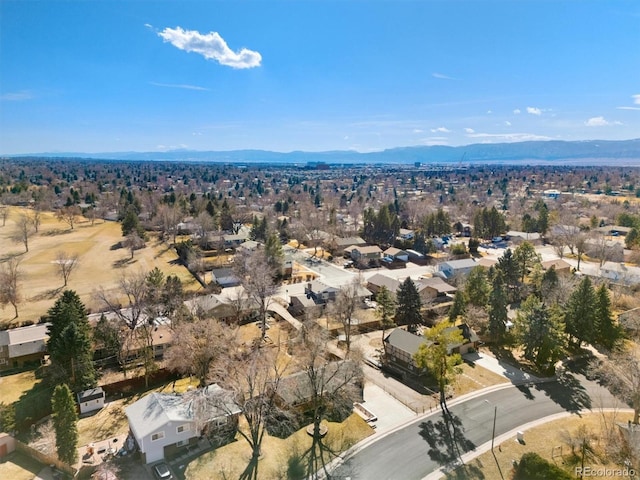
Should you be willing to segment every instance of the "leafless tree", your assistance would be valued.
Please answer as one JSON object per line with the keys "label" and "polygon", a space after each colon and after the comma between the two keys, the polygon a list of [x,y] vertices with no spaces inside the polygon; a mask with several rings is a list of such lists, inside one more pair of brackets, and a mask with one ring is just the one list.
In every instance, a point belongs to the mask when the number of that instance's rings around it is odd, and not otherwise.
{"label": "leafless tree", "polygon": [[9,215],[9,211],[8,207],[3,205],[4,206],[0,206],[0,218],[2,218],[2,222],[3,222],[2,226],[4,227],[6,224],[6,220],[8,219]]}
{"label": "leafless tree", "polygon": [[14,308],[15,312],[15,318],[18,318],[18,305],[21,301],[21,297],[19,289],[19,282],[21,278],[20,261],[17,257],[12,257],[0,267],[0,305],[5,306],[10,303]]}
{"label": "leafless tree", "polygon": [[39,228],[42,222],[42,211],[40,203],[36,202],[30,216],[31,222],[35,231],[35,233],[39,233]]}
{"label": "leafless tree", "polygon": [[36,424],[32,426],[32,433],[34,434],[28,444],[30,447],[46,455],[56,456],[56,442],[55,431],[53,425],[53,421],[50,417],[49,419],[39,424],[36,428]]}
{"label": "leafless tree", "polygon": [[577,266],[577,270],[580,271],[580,265],[582,258],[585,253],[587,249],[588,243],[588,235],[584,232],[580,232],[573,237],[573,240],[577,258],[578,261]]}
{"label": "leafless tree", "polygon": [[69,225],[72,230],[73,230],[76,223],[81,212],[79,208],[75,206],[64,207],[58,210],[56,214],[57,219]]}
{"label": "leafless tree", "polygon": [[592,362],[592,368],[610,388],[613,393],[617,395],[630,404],[634,411],[633,423],[637,425],[640,423],[640,347],[636,344],[632,344],[625,350],[612,353],[608,359]]}
{"label": "leafless tree", "polygon": [[106,309],[111,312],[128,328],[132,330],[139,326],[145,318],[143,314],[147,305],[148,286],[145,273],[141,271],[132,275],[123,275],[119,280],[120,293],[126,297],[127,301],[127,305],[123,307],[117,296],[110,295],[103,289],[96,292],[96,296]]}
{"label": "leafless tree", "polygon": [[215,362],[223,362],[227,366],[229,356],[236,337],[237,331],[215,319],[207,318],[196,318],[195,320],[183,322],[174,328],[172,344],[164,356],[170,369],[181,373],[195,376],[199,381],[201,387],[206,386],[210,376],[210,372]]}
{"label": "leafless tree", "polygon": [[55,262],[58,268],[58,272],[64,282],[64,286],[67,286],[68,280],[71,274],[75,269],[78,265],[78,254],[70,254],[63,251],[59,251],[56,255]]}
{"label": "leafless tree", "polygon": [[133,231],[127,235],[123,243],[125,247],[129,249],[130,253],[130,258],[133,259],[135,251],[139,249],[144,248],[145,242],[139,235],[136,231]]}
{"label": "leafless tree", "polygon": [[314,322],[305,322],[294,344],[297,349],[296,357],[300,370],[305,373],[304,383],[298,387],[301,398],[308,404],[313,421],[311,431],[312,445],[302,456],[306,464],[306,478],[317,478],[321,471],[329,479],[328,461],[337,455],[323,442],[322,421],[329,415],[341,412],[348,414],[352,412],[353,402],[360,400],[363,377],[361,364],[352,352],[351,360],[331,361],[327,352],[328,334]]}
{"label": "leafless tree", "polygon": [[29,250],[29,239],[34,232],[32,220],[29,216],[25,214],[21,214],[18,219],[16,223],[16,229],[12,237],[15,242],[23,243],[25,247],[25,251],[28,252]]}
{"label": "leafless tree", "polygon": [[362,278],[359,276],[354,278],[351,282],[341,287],[336,297],[335,301],[329,304],[328,314],[334,317],[342,324],[345,335],[345,341],[347,348],[347,354],[349,354],[351,342],[351,329],[353,321],[353,316],[360,304],[361,300],[361,290],[363,290],[362,283]]}
{"label": "leafless tree", "polygon": [[226,361],[219,362],[215,370],[220,384],[234,392],[236,401],[242,409],[246,424],[239,429],[239,433],[250,446],[252,453],[251,458],[244,472],[240,475],[239,479],[255,480],[259,479],[258,468],[261,452],[262,442],[268,426],[277,422],[282,429],[284,423],[292,423],[290,414],[278,406],[277,397],[281,378],[289,363],[287,355],[275,349],[258,347],[229,356]]}
{"label": "leafless tree", "polygon": [[276,293],[277,287],[273,277],[275,273],[269,264],[264,249],[257,249],[250,252],[236,255],[234,266],[235,270],[248,297],[258,308],[258,318],[261,324],[261,338],[264,339],[266,335],[266,330],[267,310],[272,300],[272,296]]}

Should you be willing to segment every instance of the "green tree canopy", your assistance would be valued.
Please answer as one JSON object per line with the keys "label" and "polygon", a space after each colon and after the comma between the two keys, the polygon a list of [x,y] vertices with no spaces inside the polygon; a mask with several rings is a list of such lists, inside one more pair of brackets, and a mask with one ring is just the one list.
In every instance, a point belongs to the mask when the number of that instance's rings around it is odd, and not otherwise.
{"label": "green tree canopy", "polygon": [[549,308],[545,305],[534,295],[530,295],[523,303],[516,319],[516,331],[518,342],[524,347],[524,357],[532,362],[539,368],[549,369],[561,356],[564,350],[564,342],[565,338],[561,311],[556,307]]}
{"label": "green tree canopy", "polygon": [[489,320],[488,329],[489,335],[492,340],[496,342],[501,342],[505,336],[506,330],[506,325],[508,318],[507,314],[508,310],[508,302],[502,271],[496,270],[491,274],[492,288],[489,296],[488,305],[489,303],[488,312]]}
{"label": "green tree canopy", "polygon": [[584,342],[590,343],[595,341],[595,331],[597,326],[596,309],[596,300],[595,291],[589,276],[585,276],[582,280],[570,295],[566,305],[564,313],[567,333],[575,339],[578,347]]}
{"label": "green tree canopy", "polygon": [[485,269],[481,266],[475,266],[470,272],[467,278],[464,289],[468,302],[472,305],[480,307],[485,307],[488,302],[491,289]]}
{"label": "green tree canopy", "polygon": [[596,326],[597,324],[595,339],[596,342],[609,350],[614,350],[621,342],[624,336],[623,328],[614,320],[611,308],[611,302],[608,290],[605,284],[601,284],[595,292],[596,300]]}
{"label": "green tree canopy", "polygon": [[66,384],[60,384],[54,389],[52,400],[53,421],[55,433],[57,454],[59,459],[68,465],[74,465],[77,459],[78,436],[77,423],[78,418],[76,411],[75,403],[72,392]]}
{"label": "green tree canopy", "polygon": [[408,276],[400,286],[396,294],[397,307],[396,310],[396,322],[399,324],[404,324],[408,325],[408,331],[416,331],[416,326],[422,322],[422,317],[421,313],[422,303],[419,293],[414,283]]}

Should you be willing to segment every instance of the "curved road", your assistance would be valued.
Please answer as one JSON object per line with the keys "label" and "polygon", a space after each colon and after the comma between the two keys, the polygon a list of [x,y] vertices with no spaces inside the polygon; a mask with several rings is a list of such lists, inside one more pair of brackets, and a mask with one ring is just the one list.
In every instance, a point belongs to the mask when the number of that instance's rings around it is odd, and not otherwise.
{"label": "curved road", "polygon": [[[513,386],[485,394],[451,406],[450,411],[461,425],[458,429],[462,440],[457,444],[467,444],[454,453],[460,455],[491,440],[495,406],[497,410],[495,433],[496,437],[534,420],[565,411],[577,412],[582,409],[605,407],[621,407],[621,403],[605,389],[579,375],[570,374],[557,381],[543,383],[530,386]],[[350,455],[344,464],[333,471],[337,478],[389,480],[420,480],[444,465],[431,458],[429,452],[434,453],[426,439],[445,439],[444,430],[438,428],[444,426],[442,413],[438,412],[421,418],[402,428],[384,436]],[[447,452],[446,443],[441,442],[435,452]]]}

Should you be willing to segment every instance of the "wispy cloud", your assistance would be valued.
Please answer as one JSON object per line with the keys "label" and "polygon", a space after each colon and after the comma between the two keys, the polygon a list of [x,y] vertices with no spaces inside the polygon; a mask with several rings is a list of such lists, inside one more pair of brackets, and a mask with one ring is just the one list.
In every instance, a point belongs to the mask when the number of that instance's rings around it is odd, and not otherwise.
{"label": "wispy cloud", "polygon": [[504,122],[505,126],[510,126],[512,125],[510,121],[506,121]]}
{"label": "wispy cloud", "polygon": [[585,125],[591,127],[597,127],[615,125],[622,125],[622,122],[618,121],[610,121],[606,120],[603,116],[596,116],[598,117],[593,117],[584,122]]}
{"label": "wispy cloud", "polygon": [[451,80],[455,80],[455,78],[441,73],[434,72],[433,74],[432,72],[432,77],[438,79]]}
{"label": "wispy cloud", "polygon": [[260,66],[262,57],[259,52],[243,48],[238,53],[231,50],[223,38],[216,32],[211,32],[204,34],[194,30],[185,30],[180,27],[174,28],[166,28],[157,34],[165,40],[181,50],[197,53],[209,60],[213,60],[223,65],[238,69],[254,68]]}
{"label": "wispy cloud", "polygon": [[0,100],[5,101],[23,101],[30,100],[34,98],[34,96],[31,92],[27,91],[20,91],[18,92],[9,92],[1,95]]}
{"label": "wispy cloud", "polygon": [[467,134],[471,134],[475,133],[475,130],[471,128],[466,128],[464,129]]}
{"label": "wispy cloud", "polygon": [[450,133],[450,130],[445,127],[439,127],[429,130],[433,133]]}
{"label": "wispy cloud", "polygon": [[617,109],[624,110],[640,110],[640,94],[636,94],[631,96],[634,105],[638,105],[637,107],[629,106],[623,106],[617,107]]}
{"label": "wispy cloud", "polygon": [[487,142],[519,142],[523,141],[546,140],[550,140],[551,137],[529,133],[498,133],[494,134],[490,133],[474,133],[466,135],[468,138],[481,139]]}
{"label": "wispy cloud", "polygon": [[540,108],[534,107],[527,107],[526,109],[527,113],[531,114],[532,115],[540,116],[542,115],[542,111]]}
{"label": "wispy cloud", "polygon": [[203,87],[193,85],[183,84],[170,84],[155,82],[149,82],[151,85],[159,87],[183,89],[201,91],[209,91],[210,89]]}
{"label": "wispy cloud", "polygon": [[513,110],[513,114],[516,114],[517,115],[521,113],[521,110],[517,108]]}

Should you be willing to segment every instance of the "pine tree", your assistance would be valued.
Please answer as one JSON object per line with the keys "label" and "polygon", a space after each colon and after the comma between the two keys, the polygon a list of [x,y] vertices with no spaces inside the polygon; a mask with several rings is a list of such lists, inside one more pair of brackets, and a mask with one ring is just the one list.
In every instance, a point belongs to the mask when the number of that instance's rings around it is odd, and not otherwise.
{"label": "pine tree", "polygon": [[67,384],[61,384],[56,386],[53,394],[52,401],[53,421],[56,439],[56,446],[58,458],[63,462],[69,465],[73,465],[76,461],[77,457],[78,436],[77,423],[78,418],[72,393]]}
{"label": "pine tree", "polygon": [[[390,291],[383,285],[378,292],[376,296],[376,300],[378,304],[378,308],[376,312],[381,324],[382,332],[382,338],[384,339],[386,329],[394,326],[393,318],[396,310],[396,303]],[[386,346],[385,341],[382,345]]]}
{"label": "pine tree", "polygon": [[404,324],[408,325],[408,331],[416,331],[416,326],[422,322],[422,317],[421,313],[422,303],[419,293],[414,283],[408,276],[400,286],[396,294],[397,303],[396,316],[396,320],[398,324]]}
{"label": "pine tree", "polygon": [[482,266],[477,266],[472,269],[469,274],[465,286],[465,292],[468,302],[472,305],[480,307],[484,307],[487,305],[491,288],[484,269]]}
{"label": "pine tree", "polygon": [[467,300],[464,292],[462,289],[458,289],[455,294],[453,304],[449,311],[449,321],[454,322],[460,317],[464,316],[466,312],[466,306]]}
{"label": "pine tree", "polygon": [[518,340],[524,349],[524,357],[532,362],[539,368],[549,369],[562,355],[564,348],[564,331],[562,323],[562,314],[558,307],[547,308],[535,295],[530,295],[523,303],[516,319],[516,331]]}
{"label": "pine tree", "polygon": [[624,334],[622,328],[614,321],[611,309],[611,303],[607,287],[603,283],[596,291],[596,336],[595,341],[609,350],[614,350],[620,343]]}
{"label": "pine tree", "polygon": [[87,317],[87,312],[78,295],[73,291],[67,289],[48,312],[47,319],[50,325],[47,332],[49,336],[47,347],[49,352],[52,366],[50,370],[52,374],[51,380],[56,383],[62,378],[68,379],[70,387],[75,391],[96,387],[96,373],[92,362],[93,353],[91,329]]}
{"label": "pine tree", "polygon": [[508,302],[502,273],[496,269],[492,276],[492,288],[489,297],[489,306],[488,310],[489,318],[488,332],[491,339],[496,342],[500,342],[504,338],[506,331],[506,324],[508,320],[507,311]]}
{"label": "pine tree", "polygon": [[575,339],[578,347],[584,342],[590,343],[595,340],[596,318],[596,298],[593,286],[589,277],[585,276],[571,294],[567,302],[565,309],[565,315],[566,329],[567,333]]}

